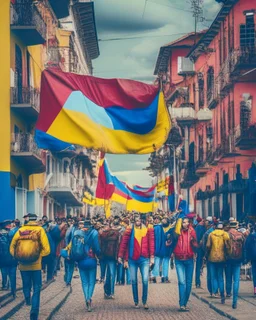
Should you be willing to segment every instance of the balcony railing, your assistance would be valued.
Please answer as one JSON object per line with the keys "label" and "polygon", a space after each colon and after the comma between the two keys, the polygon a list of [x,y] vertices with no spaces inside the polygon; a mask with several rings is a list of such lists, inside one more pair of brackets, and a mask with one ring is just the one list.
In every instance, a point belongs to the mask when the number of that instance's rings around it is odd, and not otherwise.
{"label": "balcony railing", "polygon": [[11,15],[11,19],[12,31],[16,33],[20,36],[26,45],[33,45],[40,44],[44,43],[46,39],[47,29],[46,25],[40,13],[35,4],[31,2],[25,3],[16,3],[12,5]]}
{"label": "balcony railing", "polygon": [[18,87],[11,88],[11,105],[16,105],[23,104],[32,106],[35,109],[39,112],[40,110],[40,93],[39,89],[31,87],[27,87],[17,86]]}
{"label": "balcony railing", "polygon": [[12,153],[16,154],[25,153],[32,153],[41,158],[41,149],[38,148],[34,140],[34,136],[32,134],[28,133],[20,133],[16,134],[14,132],[12,135],[12,140],[11,147]]}
{"label": "balcony railing", "polygon": [[237,126],[235,130],[235,145],[241,148],[242,149],[250,149],[255,148],[256,140],[256,125],[248,125],[248,127],[246,129],[245,127],[241,128],[241,126]]}
{"label": "balcony railing", "polygon": [[52,178],[49,183],[49,187],[60,188],[69,188],[73,191],[76,192],[77,188],[77,180],[73,174],[69,173],[54,173]]}

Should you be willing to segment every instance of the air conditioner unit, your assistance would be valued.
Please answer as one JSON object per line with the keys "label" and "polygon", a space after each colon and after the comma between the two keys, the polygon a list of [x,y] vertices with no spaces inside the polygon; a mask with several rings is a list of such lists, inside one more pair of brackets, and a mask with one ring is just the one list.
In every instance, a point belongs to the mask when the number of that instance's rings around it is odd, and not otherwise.
{"label": "air conditioner unit", "polygon": [[178,74],[181,75],[190,75],[195,73],[195,69],[194,64],[189,58],[183,57],[178,57]]}

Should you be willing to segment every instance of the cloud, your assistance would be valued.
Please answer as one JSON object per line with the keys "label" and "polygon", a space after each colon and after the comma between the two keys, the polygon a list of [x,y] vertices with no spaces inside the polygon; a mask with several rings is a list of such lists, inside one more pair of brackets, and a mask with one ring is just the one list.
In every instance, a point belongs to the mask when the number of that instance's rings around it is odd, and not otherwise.
{"label": "cloud", "polygon": [[146,187],[150,187],[152,184],[152,179],[148,174],[146,171],[136,170],[131,170],[129,171],[125,171],[115,172],[115,175],[121,180],[126,182],[131,186],[136,184],[139,185]]}

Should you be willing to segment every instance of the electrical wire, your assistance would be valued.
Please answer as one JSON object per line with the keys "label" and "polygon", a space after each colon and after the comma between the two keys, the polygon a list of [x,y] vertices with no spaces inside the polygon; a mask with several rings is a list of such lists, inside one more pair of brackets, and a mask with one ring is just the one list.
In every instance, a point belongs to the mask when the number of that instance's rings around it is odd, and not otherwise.
{"label": "electrical wire", "polygon": [[177,33],[175,34],[158,35],[144,36],[139,36],[123,37],[116,38],[104,39],[98,39],[99,42],[114,41],[130,40],[146,38],[163,37],[180,35],[184,35],[188,33]]}

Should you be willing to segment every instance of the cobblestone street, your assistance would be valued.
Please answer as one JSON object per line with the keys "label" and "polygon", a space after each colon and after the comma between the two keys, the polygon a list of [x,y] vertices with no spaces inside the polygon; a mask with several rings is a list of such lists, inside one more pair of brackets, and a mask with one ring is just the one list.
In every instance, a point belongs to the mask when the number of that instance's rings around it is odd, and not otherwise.
{"label": "cobblestone street", "polygon": [[[178,294],[176,276],[175,270],[171,272],[171,284],[149,284],[149,296],[148,303],[150,308],[147,312],[141,306],[140,309],[134,309],[133,304],[131,286],[116,286],[115,300],[104,300],[103,293],[103,285],[99,284],[96,285],[95,293],[93,299],[93,312],[90,314],[86,313],[84,299],[81,286],[80,279],[73,279],[72,292],[69,296],[66,302],[58,312],[53,317],[54,320],[73,319],[77,320],[90,318],[99,320],[102,319],[124,320],[147,319],[156,319],[160,320],[167,319],[198,319],[196,320],[205,319],[209,320],[224,319],[226,318],[218,314],[207,305],[191,295],[189,304],[190,312],[182,313],[178,312]],[[141,294],[140,288],[139,288],[140,296]]]}

